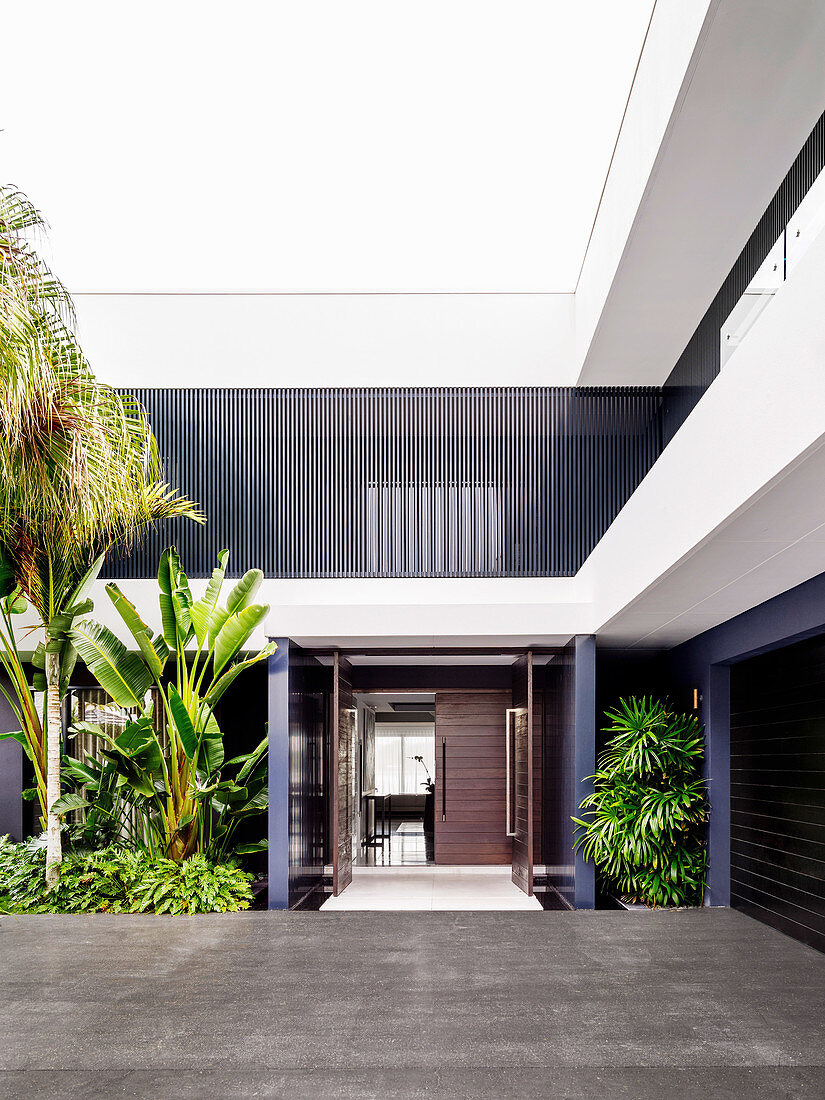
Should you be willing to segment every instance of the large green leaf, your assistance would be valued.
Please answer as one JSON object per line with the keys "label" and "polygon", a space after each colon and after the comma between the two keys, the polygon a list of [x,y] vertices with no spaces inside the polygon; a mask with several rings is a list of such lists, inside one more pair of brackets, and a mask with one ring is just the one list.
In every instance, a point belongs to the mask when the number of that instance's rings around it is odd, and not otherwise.
{"label": "large green leaf", "polygon": [[[247,755],[242,767],[239,772],[237,778],[240,781],[246,780],[255,769],[259,762],[265,755],[268,749],[268,737],[265,737],[252,752]],[[266,770],[264,766],[263,772],[265,776]]]}
{"label": "large green leaf", "polygon": [[152,675],[140,655],[130,652],[109,629],[90,621],[84,621],[73,628],[70,635],[71,641],[88,668],[101,686],[118,705],[142,710],[145,697],[152,683]]}
{"label": "large green leaf", "polygon": [[225,549],[218,553],[219,566],[213,570],[211,577],[203,597],[193,603],[190,612],[192,623],[199,646],[202,646],[208,635],[213,616],[218,608],[218,601],[225,575],[226,566],[229,556],[229,551]]}
{"label": "large green leaf", "polygon": [[22,746],[28,753],[29,749],[28,740],[25,734],[21,731],[2,731],[0,734],[0,741],[8,739],[14,740]]}
{"label": "large green leaf", "polygon": [[170,684],[169,691],[169,703],[174,723],[182,744],[184,752],[188,759],[192,760],[198,751],[199,738],[186,707],[175,686]]}
{"label": "large green leaf", "polygon": [[141,718],[134,722],[128,723],[116,739],[115,744],[117,751],[131,758],[144,770],[151,775],[161,774],[163,770],[163,756],[156,733],[149,718]]}
{"label": "large green leaf", "polygon": [[160,680],[169,652],[166,642],[161,638],[159,649],[152,640],[150,629],[139,616],[134,605],[127,599],[115,583],[108,583],[106,587],[106,591],[125,624],[134,638],[149,668],[156,680]]}
{"label": "large green leaf", "polygon": [[209,625],[208,634],[209,647],[214,648],[217,637],[229,617],[228,613],[225,608],[218,607],[213,614]]}
{"label": "large green leaf", "polygon": [[253,632],[264,620],[269,611],[269,605],[251,605],[229,617],[216,638],[214,653],[214,675],[217,676],[225,666],[243,647]]}
{"label": "large green leaf", "polygon": [[51,812],[55,814],[60,815],[79,809],[81,809],[89,805],[88,801],[81,796],[75,793],[68,793],[55,801],[51,807]]}
{"label": "large green leaf", "polygon": [[62,647],[60,662],[60,670],[59,679],[61,692],[65,692],[69,685],[75,668],[77,657],[77,651],[75,647],[71,642],[67,640]]}
{"label": "large green leaf", "polygon": [[158,572],[159,600],[162,624],[162,633],[167,646],[171,652],[176,652],[178,647],[175,612],[172,598],[172,594],[175,582],[174,577],[180,568],[180,560],[175,547],[170,547],[163,552],[160,559]]}
{"label": "large green leaf", "polygon": [[179,563],[178,569],[173,578],[172,600],[176,621],[179,640],[179,644],[184,648],[194,633],[191,617],[191,608],[193,601],[187,577]]}
{"label": "large green leaf", "polygon": [[257,654],[245,660],[235,663],[229,668],[216,680],[211,685],[205,697],[208,704],[214,706],[237,676],[246,669],[262,660],[266,659],[278,649],[277,645],[274,641],[269,643]]}
{"label": "large green leaf", "polygon": [[205,723],[201,743],[204,763],[207,771],[210,775],[218,771],[222,766],[225,755],[224,751],[223,734],[212,709],[208,709],[208,716]]}
{"label": "large green leaf", "polygon": [[87,595],[98,576],[104,562],[105,554],[101,554],[92,564],[86,572],[82,576],[66,602],[66,606],[72,608],[85,601]]}
{"label": "large green leaf", "polygon": [[251,569],[245,573],[232,589],[226,603],[226,612],[231,615],[249,606],[263,580],[263,572],[259,569]]}

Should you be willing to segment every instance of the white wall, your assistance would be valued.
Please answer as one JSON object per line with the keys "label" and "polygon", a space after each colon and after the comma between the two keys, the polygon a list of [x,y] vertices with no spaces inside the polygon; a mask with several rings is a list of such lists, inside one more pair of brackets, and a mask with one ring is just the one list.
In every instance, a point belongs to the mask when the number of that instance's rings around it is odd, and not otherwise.
{"label": "white wall", "polygon": [[597,630],[625,643],[647,636],[648,644],[674,645],[825,570],[825,495],[822,491],[825,432],[825,332],[821,295],[825,282],[825,233],[820,234],[634,493],[579,572],[577,579],[591,586]]}
{"label": "white wall", "polygon": [[576,295],[577,356],[582,365],[580,385],[661,384],[677,360],[825,106],[825,4],[817,0],[661,0],[657,5]]}
{"label": "white wall", "polygon": [[629,100],[576,291],[576,355],[580,365],[584,363],[619,265],[682,88],[705,18],[719,0],[661,0],[654,11]]}
{"label": "white wall", "polygon": [[567,294],[199,294],[138,294],[84,293],[76,296],[82,345],[99,377],[112,385],[160,387],[421,386],[571,385],[576,380],[573,356],[573,297]]}

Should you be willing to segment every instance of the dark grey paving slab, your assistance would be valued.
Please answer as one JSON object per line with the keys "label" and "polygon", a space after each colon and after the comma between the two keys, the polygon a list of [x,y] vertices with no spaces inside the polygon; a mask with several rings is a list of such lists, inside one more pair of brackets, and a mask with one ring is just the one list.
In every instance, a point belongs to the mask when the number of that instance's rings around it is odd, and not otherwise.
{"label": "dark grey paving slab", "polygon": [[194,918],[60,917],[3,918],[0,922],[0,1069],[2,1095],[61,1096],[566,1096],[816,1096],[825,1095],[825,957],[731,910],[707,910],[681,913],[258,913]]}
{"label": "dark grey paving slab", "polygon": [[164,1071],[121,1073],[76,1074],[72,1071],[40,1071],[0,1073],[0,1096],[48,1100],[101,1100],[121,1096],[137,1100],[192,1100],[205,1097],[234,1099],[247,1097],[336,1098],[343,1100],[379,1100],[396,1098],[459,1097],[469,1100],[486,1100],[491,1097],[524,1100],[590,1100],[594,1097],[639,1100],[660,1100],[664,1097],[677,1097],[681,1100],[740,1100],[752,1097],[779,1100],[803,1097],[818,1098],[825,1095],[825,1068],[656,1069],[622,1068],[602,1069],[550,1069],[537,1070],[377,1070],[343,1071],[312,1070],[225,1074]]}

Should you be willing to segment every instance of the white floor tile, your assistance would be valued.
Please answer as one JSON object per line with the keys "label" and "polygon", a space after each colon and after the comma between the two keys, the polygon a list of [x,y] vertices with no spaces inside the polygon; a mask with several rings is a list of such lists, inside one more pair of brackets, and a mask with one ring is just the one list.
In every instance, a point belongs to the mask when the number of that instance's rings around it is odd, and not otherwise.
{"label": "white floor tile", "polygon": [[439,911],[508,910],[541,910],[541,905],[535,897],[529,897],[513,884],[509,867],[460,867],[431,866],[422,868],[408,867],[359,867],[354,869],[352,883],[336,898],[329,898],[322,907],[324,911],[350,911],[435,910]]}

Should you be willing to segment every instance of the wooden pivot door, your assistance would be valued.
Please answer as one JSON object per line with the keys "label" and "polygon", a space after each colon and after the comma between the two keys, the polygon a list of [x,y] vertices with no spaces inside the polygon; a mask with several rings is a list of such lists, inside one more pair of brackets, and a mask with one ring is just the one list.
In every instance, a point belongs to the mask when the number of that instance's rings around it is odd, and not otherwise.
{"label": "wooden pivot door", "polygon": [[353,829],[355,816],[354,793],[354,769],[356,709],[351,683],[351,675],[349,663],[337,651],[334,656],[332,706],[331,771],[332,812],[331,816],[333,884],[333,895],[338,896],[352,881],[353,844]]}
{"label": "wooden pivot door", "polygon": [[440,692],[436,694],[436,713],[435,752],[436,771],[434,847],[436,864],[459,865],[496,864],[506,866],[512,862],[512,842],[506,830],[506,776],[505,737],[506,711],[510,704],[510,691],[477,691],[473,692]]}
{"label": "wooden pivot door", "polygon": [[530,896],[533,892],[533,864],[534,852],[533,829],[534,814],[533,797],[533,655],[529,652],[517,659],[513,666],[512,702],[507,715],[507,804],[508,830],[512,836],[512,881]]}

